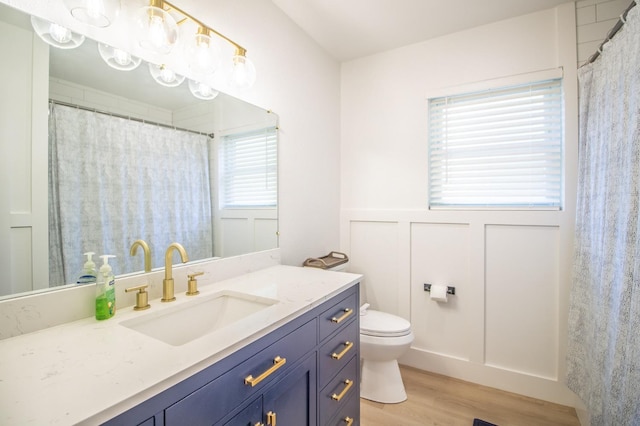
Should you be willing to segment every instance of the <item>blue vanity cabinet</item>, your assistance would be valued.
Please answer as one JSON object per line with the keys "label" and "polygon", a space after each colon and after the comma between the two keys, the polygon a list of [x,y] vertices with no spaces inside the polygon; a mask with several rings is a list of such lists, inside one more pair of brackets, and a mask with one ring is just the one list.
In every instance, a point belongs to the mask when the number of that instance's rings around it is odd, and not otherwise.
{"label": "blue vanity cabinet", "polygon": [[[343,424],[359,424],[359,404],[353,405],[353,396],[359,394],[359,325],[357,311],[358,285],[354,285],[310,311],[292,320],[261,338],[124,413],[106,422],[108,426],[120,425],[171,426],[182,425],[233,426],[278,425],[311,426],[332,424],[340,413],[352,420]],[[340,384],[347,378],[354,378],[347,392]],[[331,399],[333,393],[341,394],[339,400]]]}
{"label": "blue vanity cabinet", "polygon": [[225,419],[215,426],[240,426],[273,425],[278,423],[282,425],[316,425],[316,356],[313,352],[301,363],[256,400],[241,408],[239,412],[231,415],[229,420]]}
{"label": "blue vanity cabinet", "polygon": [[318,398],[319,424],[324,425],[336,424],[345,425],[358,425],[360,416],[359,405],[359,384],[360,380],[359,355],[359,320],[358,297],[357,293],[348,294],[323,312],[319,316],[321,342],[318,350],[319,362]]}

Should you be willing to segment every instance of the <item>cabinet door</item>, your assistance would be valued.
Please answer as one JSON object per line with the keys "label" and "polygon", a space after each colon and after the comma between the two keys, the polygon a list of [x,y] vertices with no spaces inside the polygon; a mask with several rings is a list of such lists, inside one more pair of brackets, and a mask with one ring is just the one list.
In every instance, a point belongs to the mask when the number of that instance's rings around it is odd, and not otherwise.
{"label": "cabinet door", "polygon": [[279,425],[284,426],[316,426],[316,397],[317,393],[316,386],[316,353],[313,353],[297,367],[263,395],[264,423],[269,426]]}
{"label": "cabinet door", "polygon": [[259,397],[251,403],[249,405],[227,422],[224,423],[224,426],[250,426],[263,425],[262,421],[262,399],[263,398]]}

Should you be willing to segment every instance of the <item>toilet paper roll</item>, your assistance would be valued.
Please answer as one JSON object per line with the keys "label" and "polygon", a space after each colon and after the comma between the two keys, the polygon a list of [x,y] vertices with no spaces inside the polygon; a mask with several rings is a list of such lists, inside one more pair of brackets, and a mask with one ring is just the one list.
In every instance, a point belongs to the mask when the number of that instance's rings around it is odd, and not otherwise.
{"label": "toilet paper roll", "polygon": [[440,302],[446,303],[448,301],[447,294],[447,286],[439,285],[431,285],[430,294],[430,298],[435,301]]}

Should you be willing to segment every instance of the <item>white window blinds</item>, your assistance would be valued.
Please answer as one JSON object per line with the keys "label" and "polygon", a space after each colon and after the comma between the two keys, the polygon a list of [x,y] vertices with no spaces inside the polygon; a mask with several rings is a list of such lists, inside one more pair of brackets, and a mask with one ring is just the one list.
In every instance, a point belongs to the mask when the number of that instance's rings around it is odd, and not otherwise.
{"label": "white window blinds", "polygon": [[562,79],[555,79],[536,83],[429,100],[429,197],[430,207],[531,207],[560,208],[562,195],[563,110]]}
{"label": "white window blinds", "polygon": [[222,208],[273,207],[277,205],[277,142],[276,129],[272,128],[238,134],[224,136],[222,141],[220,161],[220,175],[221,185],[220,204]]}

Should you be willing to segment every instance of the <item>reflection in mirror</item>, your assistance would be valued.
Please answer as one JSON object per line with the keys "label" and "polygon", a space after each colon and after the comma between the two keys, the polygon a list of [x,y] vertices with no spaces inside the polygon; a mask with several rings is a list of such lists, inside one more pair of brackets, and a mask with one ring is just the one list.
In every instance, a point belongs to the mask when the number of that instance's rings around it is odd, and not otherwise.
{"label": "reflection in mirror", "polygon": [[76,283],[82,274],[86,251],[98,254],[116,254],[111,263],[117,275],[144,271],[144,255],[130,256],[130,246],[140,238],[150,245],[153,269],[164,267],[163,253],[171,242],[178,241],[186,248],[190,261],[236,255],[277,247],[277,115],[222,93],[207,102],[193,97],[186,82],[175,88],[162,87],[152,79],[146,62],[129,72],[109,68],[99,55],[97,43],[88,38],[80,48],[69,50],[51,48],[34,35],[27,16],[0,3],[0,51],[12,60],[1,71],[0,79],[5,95],[0,101],[0,169],[4,170],[0,195],[0,260],[12,279],[0,283],[0,297]]}

